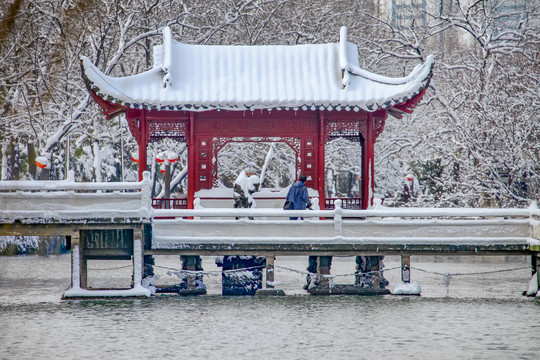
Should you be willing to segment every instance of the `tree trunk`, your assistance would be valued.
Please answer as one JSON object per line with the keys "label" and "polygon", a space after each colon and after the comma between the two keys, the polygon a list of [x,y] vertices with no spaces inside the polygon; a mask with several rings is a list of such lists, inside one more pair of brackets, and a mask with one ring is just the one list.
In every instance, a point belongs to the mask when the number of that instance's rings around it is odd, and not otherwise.
{"label": "tree trunk", "polygon": [[37,171],[35,162],[36,156],[35,147],[33,143],[27,143],[28,159],[28,172],[32,177],[34,180],[36,177]]}

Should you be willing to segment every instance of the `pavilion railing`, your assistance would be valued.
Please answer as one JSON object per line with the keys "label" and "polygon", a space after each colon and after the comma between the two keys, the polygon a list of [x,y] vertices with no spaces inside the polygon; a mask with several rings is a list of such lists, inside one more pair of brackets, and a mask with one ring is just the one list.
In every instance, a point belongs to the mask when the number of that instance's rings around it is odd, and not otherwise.
{"label": "pavilion railing", "polygon": [[[152,207],[155,209],[187,209],[187,199],[169,198],[152,198]],[[335,208],[334,202],[339,199],[342,203],[342,208],[350,210],[361,210],[361,198],[325,198],[325,209],[330,210],[334,210]],[[257,200],[261,200],[258,197]]]}
{"label": "pavilion railing", "polygon": [[152,201],[152,207],[155,209],[187,209],[187,199],[185,198],[153,198]]}
{"label": "pavilion railing", "polygon": [[332,210],[336,209],[334,204],[337,199],[341,200],[341,205],[343,209],[354,210],[361,210],[361,198],[326,198],[325,201],[325,209],[328,210]]}

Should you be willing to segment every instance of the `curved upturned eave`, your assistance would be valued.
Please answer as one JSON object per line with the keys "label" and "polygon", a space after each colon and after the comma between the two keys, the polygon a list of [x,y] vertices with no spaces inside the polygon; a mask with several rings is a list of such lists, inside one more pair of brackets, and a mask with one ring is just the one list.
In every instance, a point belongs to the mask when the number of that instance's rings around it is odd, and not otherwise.
{"label": "curved upturned eave", "polygon": [[[162,70],[158,67],[136,75],[122,78],[114,78],[104,74],[85,57],[81,59],[82,76],[88,89],[98,97],[115,107],[114,117],[120,107],[167,111],[193,111],[224,110],[233,111],[286,109],[301,110],[334,110],[357,111],[364,110],[370,112],[374,112],[381,109],[394,109],[399,112],[409,112],[418,102],[429,85],[432,75],[434,60],[431,54],[424,64],[417,66],[408,76],[401,78],[391,78],[372,73],[354,67],[347,69],[353,77],[361,77],[377,86],[383,85],[390,88],[405,89],[400,91],[396,91],[390,96],[374,100],[361,106],[353,101],[348,101],[344,103],[339,103],[307,101],[303,103],[282,103],[256,104],[233,105],[225,104],[187,104],[180,102],[176,104],[158,104],[146,99],[134,99],[127,95],[122,87],[130,83],[135,84],[139,81],[145,81],[149,78],[162,76]],[[100,104],[104,111],[111,110],[111,105],[107,108]],[[346,87],[341,91],[347,91]],[[394,116],[395,112],[389,112]]]}

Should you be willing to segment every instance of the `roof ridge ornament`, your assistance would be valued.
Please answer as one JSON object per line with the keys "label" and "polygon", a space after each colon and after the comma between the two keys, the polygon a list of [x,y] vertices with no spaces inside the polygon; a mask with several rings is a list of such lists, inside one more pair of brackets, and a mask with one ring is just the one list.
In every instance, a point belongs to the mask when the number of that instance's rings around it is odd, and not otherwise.
{"label": "roof ridge ornament", "polygon": [[170,69],[171,69],[172,57],[172,33],[170,28],[171,27],[167,26],[162,29],[163,39],[163,63],[161,67],[164,74],[163,77],[163,88],[167,88],[172,85],[172,77]]}
{"label": "roof ridge ornament", "polygon": [[349,71],[350,65],[348,61],[347,50],[347,26],[342,26],[340,30],[339,45],[339,62],[341,69],[341,76],[342,88],[345,89],[349,85],[351,80]]}

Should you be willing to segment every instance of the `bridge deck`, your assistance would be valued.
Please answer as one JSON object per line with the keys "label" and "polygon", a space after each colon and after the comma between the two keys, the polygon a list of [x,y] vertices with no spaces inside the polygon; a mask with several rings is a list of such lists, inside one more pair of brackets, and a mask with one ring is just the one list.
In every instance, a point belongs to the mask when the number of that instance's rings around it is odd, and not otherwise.
{"label": "bridge deck", "polygon": [[[292,255],[330,256],[337,255],[402,255],[402,259],[410,259],[410,255],[435,254],[456,254],[485,255],[489,254],[530,255],[537,273],[540,265],[540,212],[535,203],[527,209],[420,209],[344,210],[337,201],[335,210],[285,211],[281,209],[236,209],[156,210],[151,208],[149,175],[142,182],[127,184],[92,183],[84,184],[69,181],[49,182],[0,182],[0,235],[70,236],[72,243],[72,288],[65,293],[66,297],[107,296],[148,296],[148,290],[140,288],[145,255],[173,254],[190,255],[267,255],[267,270],[272,269],[273,256]],[[86,260],[91,259],[127,259],[132,258],[136,291],[98,293],[86,289]],[[302,217],[306,220],[291,221],[287,217]]]}
{"label": "bridge deck", "polygon": [[[538,227],[528,209],[516,209],[492,211],[494,209],[417,209],[355,210],[286,212],[281,210],[269,209],[241,210],[206,209],[197,211],[179,210],[159,210],[154,212],[151,250],[145,251],[151,254],[250,255],[325,255],[394,254],[465,253],[473,255],[501,253],[530,254],[539,250],[540,241],[536,239]],[[304,216],[306,220],[285,220],[284,215]],[[243,217],[235,220],[230,214]],[[196,217],[192,219],[181,218],[187,216]]]}

